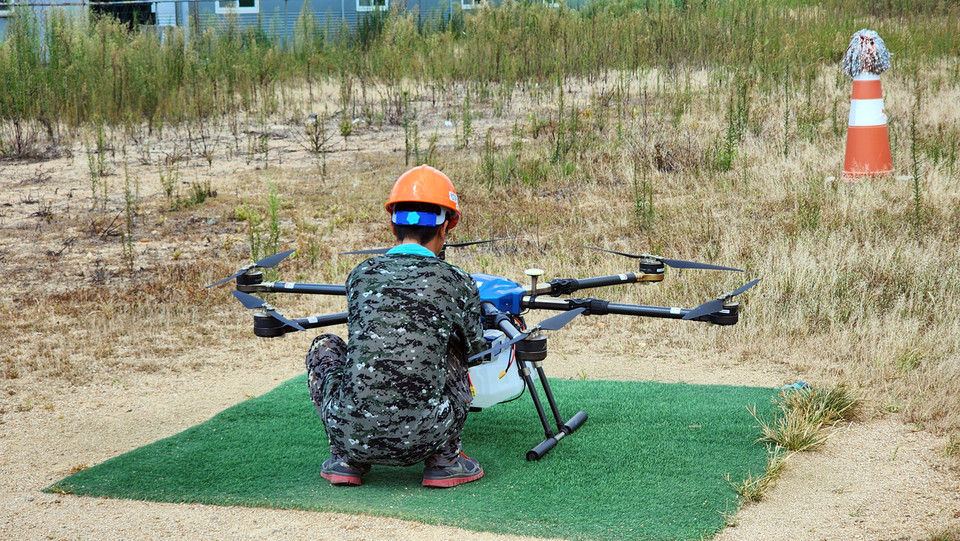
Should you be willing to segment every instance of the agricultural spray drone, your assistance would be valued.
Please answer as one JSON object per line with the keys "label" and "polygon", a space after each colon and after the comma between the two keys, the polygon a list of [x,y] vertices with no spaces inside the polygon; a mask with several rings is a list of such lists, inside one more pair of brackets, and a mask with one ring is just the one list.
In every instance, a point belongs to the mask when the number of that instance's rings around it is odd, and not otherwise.
{"label": "agricultural spray drone", "polygon": [[[470,360],[483,359],[482,363],[469,369],[470,382],[475,395],[470,409],[477,411],[517,398],[528,388],[545,434],[545,439],[525,454],[528,460],[539,460],[564,437],[574,433],[587,419],[587,414],[581,410],[567,420],[562,417],[544,372],[543,363],[547,353],[547,336],[542,332],[558,330],[579,315],[599,315],[614,314],[700,321],[720,325],[732,325],[738,323],[740,306],[733,298],[754,286],[759,280],[755,280],[692,309],[615,303],[594,298],[572,298],[568,297],[579,290],[632,283],[655,283],[663,280],[665,268],[718,270],[743,272],[739,269],[643,254],[633,254],[596,248],[584,247],[636,259],[639,264],[638,272],[589,278],[541,281],[542,269],[527,269],[530,284],[524,286],[503,277],[480,273],[470,274],[477,284],[481,298],[488,349],[474,356]],[[254,310],[254,335],[262,337],[278,337],[290,332],[347,323],[347,312],[291,319],[284,316],[271,305],[250,293],[296,293],[346,296],[345,286],[273,281],[264,281],[262,269],[275,266],[295,250],[289,250],[246,265],[234,274],[207,287],[213,287],[235,278],[237,289],[231,292],[246,308]],[[563,311],[528,329],[522,316],[531,309]],[[555,428],[548,420],[546,411],[534,384],[535,378],[539,383],[555,421]],[[374,249],[340,254],[383,254],[387,249]],[[492,240],[445,244],[443,248],[467,246]]]}

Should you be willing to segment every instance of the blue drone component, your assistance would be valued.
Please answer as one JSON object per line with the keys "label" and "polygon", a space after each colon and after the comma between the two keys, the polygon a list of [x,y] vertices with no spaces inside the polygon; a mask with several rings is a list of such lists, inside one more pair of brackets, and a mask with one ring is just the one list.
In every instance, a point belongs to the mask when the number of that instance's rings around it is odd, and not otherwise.
{"label": "blue drone component", "polygon": [[505,278],[487,274],[475,273],[470,275],[477,284],[481,300],[485,302],[491,302],[498,310],[518,314],[522,311],[521,300],[527,293],[525,289],[518,284]]}

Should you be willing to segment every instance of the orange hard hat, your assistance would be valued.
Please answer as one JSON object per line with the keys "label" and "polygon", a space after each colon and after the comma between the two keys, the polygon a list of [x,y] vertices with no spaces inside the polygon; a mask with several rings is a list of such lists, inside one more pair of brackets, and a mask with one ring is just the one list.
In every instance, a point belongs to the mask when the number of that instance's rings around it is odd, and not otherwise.
{"label": "orange hard hat", "polygon": [[456,225],[461,215],[458,202],[458,197],[452,182],[444,173],[428,165],[421,165],[410,170],[401,175],[395,183],[385,207],[388,212],[392,213],[394,204],[402,202],[410,202],[434,204],[453,211],[452,215],[449,219],[451,229]]}

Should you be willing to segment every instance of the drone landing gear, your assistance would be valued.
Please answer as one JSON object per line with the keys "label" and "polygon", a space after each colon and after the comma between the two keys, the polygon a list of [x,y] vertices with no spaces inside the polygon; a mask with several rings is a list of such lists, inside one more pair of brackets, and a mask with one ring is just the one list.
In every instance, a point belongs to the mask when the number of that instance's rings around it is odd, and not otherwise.
{"label": "drone landing gear", "polygon": [[[516,357],[520,374],[529,390],[545,433],[546,439],[525,454],[528,461],[539,460],[555,447],[560,440],[576,431],[587,419],[587,413],[581,410],[568,420],[564,421],[561,415],[543,369],[542,362],[547,353],[546,342],[546,336],[540,335],[530,336],[516,344]],[[535,370],[556,423],[556,433],[552,428],[547,418],[544,408],[534,384],[531,368]]]}

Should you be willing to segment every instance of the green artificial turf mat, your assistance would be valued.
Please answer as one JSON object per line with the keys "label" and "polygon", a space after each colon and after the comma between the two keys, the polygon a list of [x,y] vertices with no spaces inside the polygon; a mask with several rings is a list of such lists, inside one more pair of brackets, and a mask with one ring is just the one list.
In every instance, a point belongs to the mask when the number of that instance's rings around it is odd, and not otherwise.
{"label": "green artificial turf mat", "polygon": [[724,476],[736,482],[766,469],[767,448],[755,441],[760,434],[746,406],[757,405],[759,415],[771,413],[774,389],[637,382],[550,380],[562,412],[567,418],[582,408],[590,419],[539,462],[526,462],[525,453],[543,439],[543,431],[529,396],[470,415],[463,436],[466,453],[479,459],[485,470],[484,479],[451,489],[427,489],[420,486],[422,466],[395,468],[374,466],[361,487],[333,487],[319,476],[320,463],[329,456],[320,422],[309,398],[305,377],[297,377],[262,396],[227,409],[201,425],[114,458],[57,482],[46,491],[129,499],[330,511],[387,516],[490,532],[576,539],[697,539],[723,529],[725,517],[738,509],[737,495]]}

